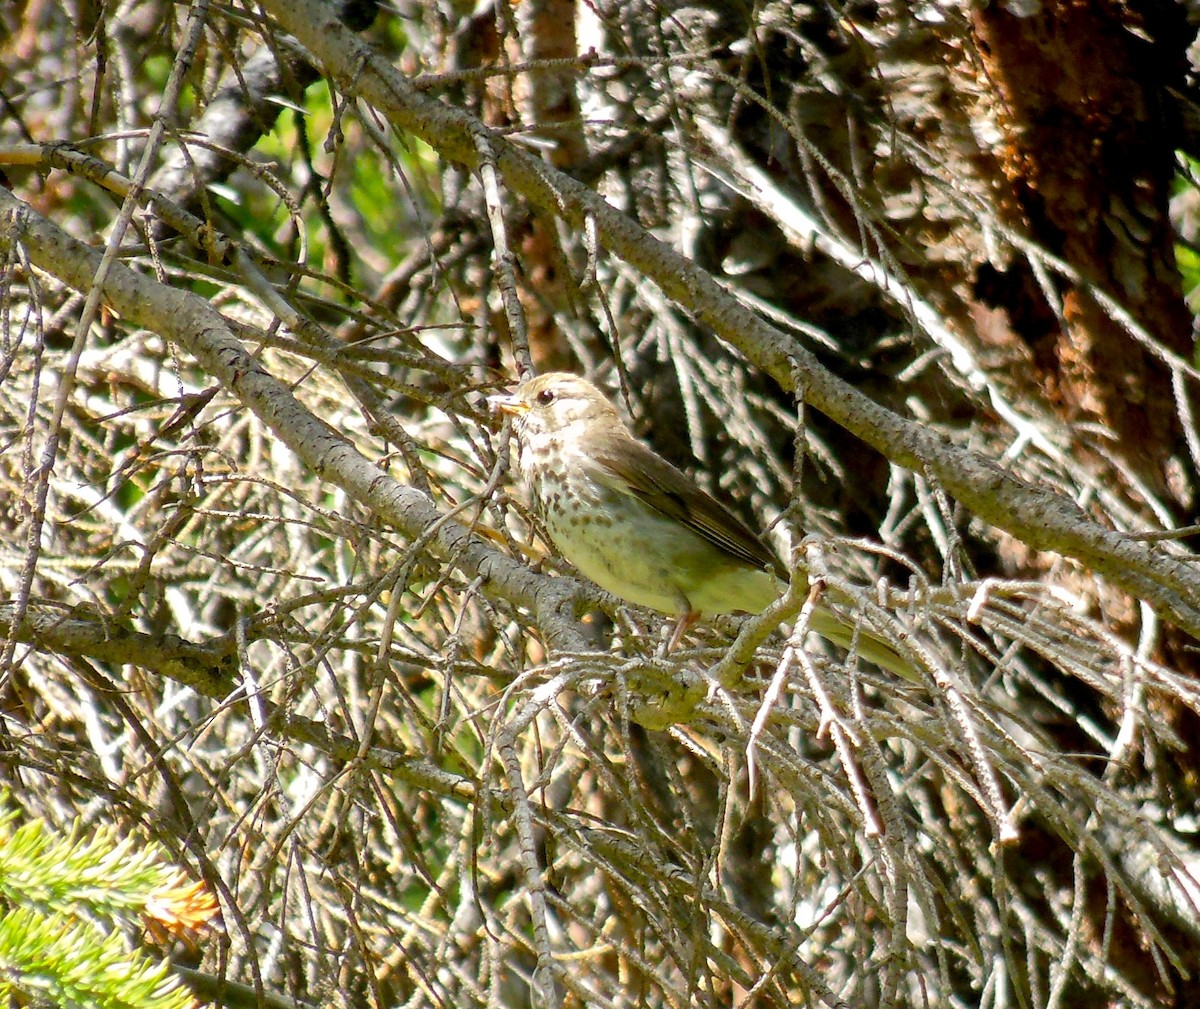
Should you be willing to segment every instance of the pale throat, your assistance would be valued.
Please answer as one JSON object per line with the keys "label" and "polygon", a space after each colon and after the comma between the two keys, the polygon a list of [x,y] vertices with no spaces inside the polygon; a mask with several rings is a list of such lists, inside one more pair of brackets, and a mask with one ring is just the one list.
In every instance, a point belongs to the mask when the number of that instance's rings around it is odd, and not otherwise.
{"label": "pale throat", "polygon": [[580,450],[581,439],[569,428],[552,431],[532,426],[523,433],[520,449],[520,467],[525,480],[535,492],[543,490],[546,476],[556,476],[560,482],[565,482],[571,472],[587,464],[586,453]]}

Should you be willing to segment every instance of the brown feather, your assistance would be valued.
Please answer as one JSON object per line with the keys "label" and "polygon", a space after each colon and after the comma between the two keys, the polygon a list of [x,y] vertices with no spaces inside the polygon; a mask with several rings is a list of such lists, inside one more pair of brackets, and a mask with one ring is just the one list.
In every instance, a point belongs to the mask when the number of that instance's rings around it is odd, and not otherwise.
{"label": "brown feather", "polygon": [[610,427],[597,438],[589,438],[588,455],[601,468],[603,482],[614,490],[631,493],[656,511],[685,525],[713,545],[737,560],[785,578],[780,563],[770,548],[727,507],[712,497],[689,477],[621,429],[617,431]]}

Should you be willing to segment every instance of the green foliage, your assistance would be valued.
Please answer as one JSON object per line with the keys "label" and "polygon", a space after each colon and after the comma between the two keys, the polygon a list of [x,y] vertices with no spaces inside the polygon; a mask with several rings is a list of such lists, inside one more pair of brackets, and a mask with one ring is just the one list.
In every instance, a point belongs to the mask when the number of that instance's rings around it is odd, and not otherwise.
{"label": "green foliage", "polygon": [[95,925],[66,914],[44,913],[30,907],[14,909],[0,919],[0,998],[28,1001],[37,998],[60,1007],[119,1009],[134,1007],[141,1009],[186,1009],[196,1004],[192,996],[173,978],[165,961],[156,965],[143,956],[128,951],[121,933],[104,934]]}
{"label": "green foliage", "polygon": [[[352,114],[340,122],[346,147],[334,158],[312,139],[327,136],[334,124],[334,112],[328,88],[322,84],[307,89],[302,114],[290,109],[279,116],[272,131],[257,143],[255,154],[279,175],[294,167],[304,150],[309,152],[323,187],[331,177],[336,177],[348,200],[342,208],[347,216],[340,224],[348,236],[359,235],[365,240],[348,243],[353,250],[369,249],[376,264],[402,259],[413,236],[427,231],[428,222],[440,212],[439,163],[430,147],[412,137],[392,137],[392,156],[387,160],[367,156],[372,141]],[[284,243],[293,242],[295,223],[273,189],[248,183],[237,190],[237,204],[222,202],[223,209],[246,231],[254,233],[276,256],[290,257]],[[301,200],[300,216],[307,243],[305,262],[318,270],[331,252],[326,219],[311,193]]]}
{"label": "green foliage", "polygon": [[1177,262],[1181,273],[1183,290],[1189,307],[1193,312],[1200,308],[1200,252],[1191,246],[1180,243],[1176,245]]}
{"label": "green foliage", "polygon": [[16,815],[10,808],[0,810],[0,934],[0,1000],[7,1004],[46,1003],[64,1007],[102,1007],[108,1009],[188,1009],[197,1003],[174,978],[166,961],[157,964],[141,953],[131,951],[119,926],[136,926],[148,909],[170,902],[178,875],[156,845],[118,839],[113,829],[101,827],[84,840],[78,822],[67,837],[55,833],[40,819],[14,828]]}
{"label": "green foliage", "polygon": [[[1190,215],[1185,214],[1184,231],[1189,233],[1190,241],[1176,241],[1175,252],[1182,283],[1182,290],[1189,309],[1194,313],[1200,308],[1200,250],[1196,247],[1194,239],[1194,209]],[[1180,170],[1176,174],[1173,187],[1173,197],[1190,196],[1193,207],[1197,191],[1200,190],[1200,174],[1197,170],[1196,160],[1181,152],[1178,156]]]}

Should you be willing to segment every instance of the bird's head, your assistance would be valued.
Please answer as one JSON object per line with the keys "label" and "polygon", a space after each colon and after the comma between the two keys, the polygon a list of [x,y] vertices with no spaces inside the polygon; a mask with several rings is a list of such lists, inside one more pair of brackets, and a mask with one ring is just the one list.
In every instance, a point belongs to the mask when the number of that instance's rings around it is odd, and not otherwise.
{"label": "bird's head", "polygon": [[518,436],[524,440],[534,440],[544,436],[559,436],[584,427],[594,430],[614,425],[623,432],[625,426],[616,410],[601,391],[583,378],[567,373],[553,372],[526,380],[509,393],[490,396],[488,402],[493,408],[514,418]]}

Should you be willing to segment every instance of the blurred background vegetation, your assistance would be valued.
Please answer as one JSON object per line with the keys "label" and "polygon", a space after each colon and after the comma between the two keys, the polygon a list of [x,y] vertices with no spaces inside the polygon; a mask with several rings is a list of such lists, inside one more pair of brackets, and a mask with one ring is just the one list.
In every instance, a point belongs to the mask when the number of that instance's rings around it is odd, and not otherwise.
{"label": "blurred background vegetation", "polygon": [[[783,351],[847,382],[945,445],[972,451],[1169,565],[1188,565],[1200,458],[1193,320],[1200,279],[1194,8],[1151,2],[935,4],[563,0],[229,5],[27,0],[0,9],[0,210],[0,774],[20,817],[151,836],[221,902],[223,923],[192,946],[129,932],[126,941],[170,958],[214,1004],[390,1006],[1190,1006],[1200,1001],[1199,698],[1194,640],[1117,578],[970,512],[926,472],[907,468],[785,392],[749,333],[735,347],[595,235],[523,197],[508,150],[537,156],[551,188],[576,180],[713,277],[775,330]],[[765,529],[782,553],[821,572],[831,601],[920,666],[920,682],[906,683],[788,628],[717,620],[664,656],[666,621],[580,586],[540,538],[484,395],[528,370],[583,372],[612,392],[642,437]],[[152,284],[127,300],[73,278],[97,272],[84,247],[47,239],[41,221],[100,251]],[[208,305],[247,357],[223,371],[170,306]],[[475,122],[483,170],[467,170],[428,111],[437,106]],[[412,85],[372,105],[346,87],[379,76],[356,42]],[[274,377],[277,412],[242,378]],[[348,457],[379,482],[347,478]]]}

